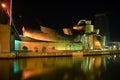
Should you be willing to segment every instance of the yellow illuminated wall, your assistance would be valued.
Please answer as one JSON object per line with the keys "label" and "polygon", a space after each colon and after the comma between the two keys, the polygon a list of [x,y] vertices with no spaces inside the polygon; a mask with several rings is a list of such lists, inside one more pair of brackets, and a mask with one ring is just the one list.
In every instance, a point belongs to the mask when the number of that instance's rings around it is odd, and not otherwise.
{"label": "yellow illuminated wall", "polygon": [[76,43],[62,42],[31,42],[21,41],[15,40],[15,50],[24,50],[22,49],[24,45],[25,46],[29,49],[27,50],[29,50],[33,52],[35,52],[37,48],[38,53],[39,52],[43,52],[43,48],[47,49],[46,50],[46,52],[53,52],[59,50],[82,50],[82,44],[80,43]]}
{"label": "yellow illuminated wall", "polygon": [[10,52],[10,25],[6,25],[0,24],[0,53],[5,53],[3,52],[7,53]]}

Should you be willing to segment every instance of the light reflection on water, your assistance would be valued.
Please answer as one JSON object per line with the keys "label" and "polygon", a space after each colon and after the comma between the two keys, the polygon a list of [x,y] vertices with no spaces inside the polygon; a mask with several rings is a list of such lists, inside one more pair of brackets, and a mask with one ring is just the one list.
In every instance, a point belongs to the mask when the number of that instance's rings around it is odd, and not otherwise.
{"label": "light reflection on water", "polygon": [[5,60],[0,60],[0,80],[118,80],[119,78],[118,72],[120,71],[120,59],[119,55],[105,55],[103,56],[92,56],[74,57],[58,57],[40,58],[28,58]]}

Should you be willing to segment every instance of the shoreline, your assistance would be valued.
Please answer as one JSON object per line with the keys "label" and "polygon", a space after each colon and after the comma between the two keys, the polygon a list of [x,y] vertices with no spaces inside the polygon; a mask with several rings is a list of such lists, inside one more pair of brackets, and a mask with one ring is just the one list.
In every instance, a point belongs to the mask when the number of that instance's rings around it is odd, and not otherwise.
{"label": "shoreline", "polygon": [[30,52],[16,53],[0,53],[0,59],[12,59],[27,58],[32,58],[39,57],[37,58],[48,57],[68,57],[83,56],[89,56],[104,55],[109,55],[120,54],[120,50],[93,50],[88,52],[76,51],[71,51],[65,52],[67,51],[57,52]]}

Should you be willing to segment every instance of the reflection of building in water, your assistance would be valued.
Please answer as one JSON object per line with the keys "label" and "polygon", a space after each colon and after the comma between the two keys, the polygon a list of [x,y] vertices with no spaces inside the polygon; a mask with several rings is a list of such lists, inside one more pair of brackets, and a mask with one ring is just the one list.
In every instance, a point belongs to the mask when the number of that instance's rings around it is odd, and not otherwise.
{"label": "reflection of building in water", "polygon": [[[76,80],[76,78],[76,76],[83,75],[79,73],[81,73],[81,72],[85,74],[87,79],[82,79],[84,80],[92,80],[101,79],[101,75],[103,75],[104,68],[105,70],[107,66],[109,70],[109,67],[112,67],[107,64],[112,64],[108,61],[115,61],[115,59],[117,63],[117,58],[109,56],[105,57],[107,56],[88,56],[90,57],[86,56],[88,57],[77,58],[67,57],[63,58],[59,57],[55,58],[56,57],[52,58],[33,58],[35,59],[30,58],[25,59],[15,60],[13,64],[14,64],[13,69],[14,74],[16,74],[20,71],[22,75],[22,76],[19,77],[22,78],[20,77],[25,78],[21,80],[26,80],[30,78],[35,79],[37,79],[34,77],[38,77],[43,79],[43,77],[57,77],[57,79],[53,78],[55,79],[46,79],[49,80],[64,80],[59,78],[61,78],[65,77],[66,72],[68,74],[72,74],[71,76],[75,75],[75,79],[67,79],[70,80]],[[55,75],[50,75],[50,74],[54,74]],[[79,79],[77,78],[78,80],[82,80],[80,79]],[[107,58],[110,57],[112,58]],[[9,68],[11,68],[10,66]],[[19,73],[18,75],[20,75]],[[18,80],[17,78],[16,80]]]}
{"label": "reflection of building in water", "polygon": [[[94,56],[90,57],[85,57],[82,62],[81,64],[81,68],[83,71],[87,76],[89,80],[96,80],[97,77],[97,79],[101,77],[99,76],[102,75],[101,68],[103,69],[106,69],[106,62],[107,62],[105,57],[97,56],[92,57]],[[102,67],[103,67],[104,68],[102,68]],[[91,78],[91,76],[92,76],[92,77]]]}

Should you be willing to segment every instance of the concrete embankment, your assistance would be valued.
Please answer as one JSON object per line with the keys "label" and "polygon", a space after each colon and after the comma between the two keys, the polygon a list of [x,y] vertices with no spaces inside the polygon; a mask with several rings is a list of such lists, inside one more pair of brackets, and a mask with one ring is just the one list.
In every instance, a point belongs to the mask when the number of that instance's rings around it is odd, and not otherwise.
{"label": "concrete embankment", "polygon": [[37,52],[28,52],[24,53],[1,53],[0,55],[0,59],[13,59],[22,58],[26,58],[39,57],[72,57],[72,53],[68,52],[70,53],[66,52],[43,52],[45,53]]}
{"label": "concrete embankment", "polygon": [[89,56],[100,55],[109,55],[120,54],[120,50],[91,50],[93,51],[86,52],[85,51],[83,55],[85,56]]}
{"label": "concrete embankment", "polygon": [[15,59],[16,58],[16,54],[12,53],[14,54],[6,53],[0,53],[0,59]]}
{"label": "concrete embankment", "polygon": [[0,59],[10,59],[25,58],[40,57],[68,57],[83,56],[87,56],[102,55],[110,55],[119,54],[120,52],[120,50],[104,50],[100,51],[102,50],[98,50],[96,51],[83,52],[81,51],[71,51],[65,52],[67,51],[63,52],[65,51],[61,52],[29,52],[15,53],[0,53]]}

